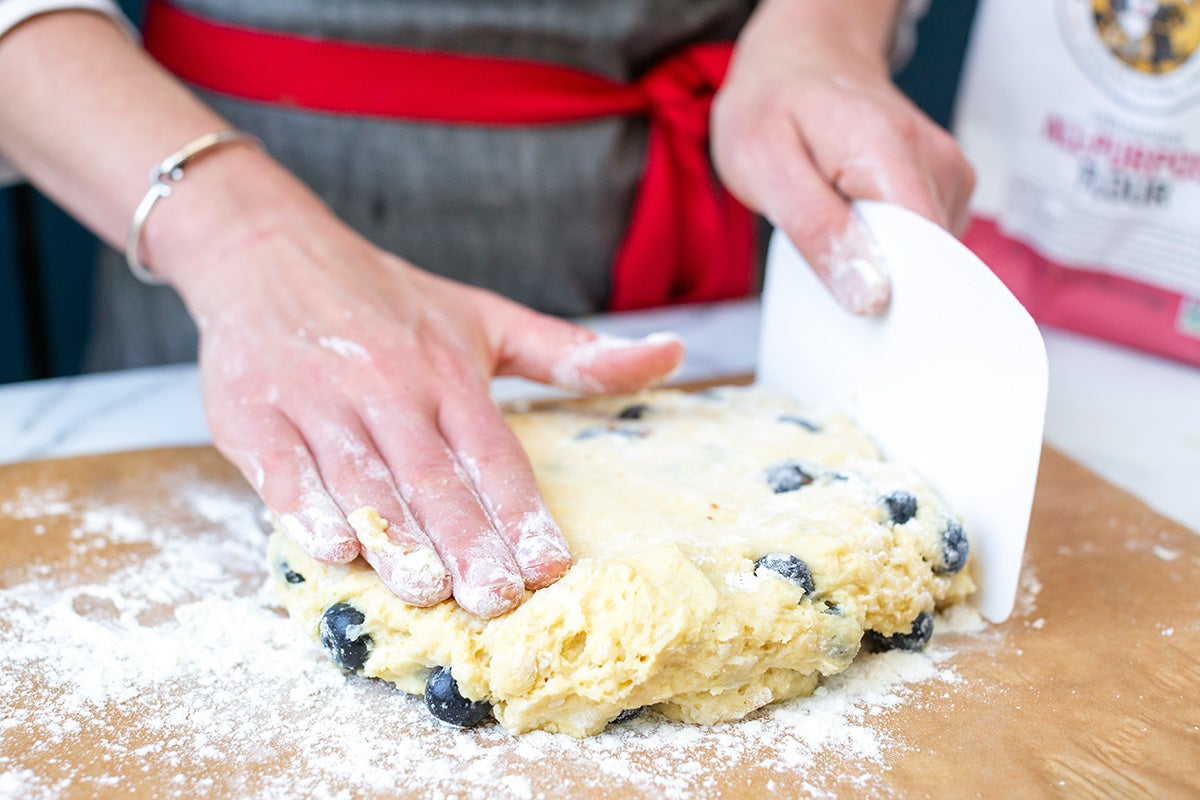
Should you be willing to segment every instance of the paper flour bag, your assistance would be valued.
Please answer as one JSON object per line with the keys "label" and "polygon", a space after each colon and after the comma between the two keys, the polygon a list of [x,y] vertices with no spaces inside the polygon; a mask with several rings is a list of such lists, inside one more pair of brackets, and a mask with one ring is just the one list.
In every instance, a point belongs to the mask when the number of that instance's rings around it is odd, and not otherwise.
{"label": "paper flour bag", "polygon": [[956,110],[955,132],[979,176],[967,244],[990,265],[1039,321],[1126,344],[1200,365],[1200,52],[1200,0],[981,0],[968,52]]}

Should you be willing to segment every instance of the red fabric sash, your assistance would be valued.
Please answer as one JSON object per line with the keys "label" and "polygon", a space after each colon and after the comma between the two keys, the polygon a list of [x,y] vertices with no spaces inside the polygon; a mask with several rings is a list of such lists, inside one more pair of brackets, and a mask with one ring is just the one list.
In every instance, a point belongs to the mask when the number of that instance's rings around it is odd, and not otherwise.
{"label": "red fabric sash", "polygon": [[576,69],[546,63],[415,50],[336,41],[238,27],[197,17],[158,0],[149,2],[143,34],[146,47],[157,60],[182,79],[207,90],[244,99],[310,110],[452,124],[523,126],[563,123],[620,115],[645,115],[650,121],[645,166],[628,227],[613,268],[611,310],[632,310],[671,303],[702,302],[745,296],[751,288],[754,240],[752,216],[717,182],[708,157],[708,118],[713,96],[723,80],[733,48],[729,43],[691,45],[662,61],[634,83],[625,84]]}

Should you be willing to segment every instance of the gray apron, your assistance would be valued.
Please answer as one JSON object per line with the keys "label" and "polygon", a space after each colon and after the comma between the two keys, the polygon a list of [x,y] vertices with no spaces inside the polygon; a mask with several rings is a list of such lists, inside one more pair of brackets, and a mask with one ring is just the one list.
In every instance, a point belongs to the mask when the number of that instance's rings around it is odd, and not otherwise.
{"label": "gray apron", "polygon": [[[339,216],[372,242],[430,271],[494,291],[548,313],[571,316],[603,311],[609,299],[611,265],[624,233],[643,166],[646,126],[643,119],[625,118],[529,128],[493,128],[405,122],[306,112],[203,94],[203,98],[237,127],[260,135],[271,154],[311,187]],[[439,51],[524,58],[582,68],[620,81],[630,81],[673,50],[696,41],[732,41],[752,10],[752,0],[316,0],[175,0],[177,6],[213,18],[264,29]],[[121,255],[108,250],[100,256],[93,325],[85,367],[93,371],[195,359],[197,334],[179,299],[169,288],[143,286],[128,274]]]}

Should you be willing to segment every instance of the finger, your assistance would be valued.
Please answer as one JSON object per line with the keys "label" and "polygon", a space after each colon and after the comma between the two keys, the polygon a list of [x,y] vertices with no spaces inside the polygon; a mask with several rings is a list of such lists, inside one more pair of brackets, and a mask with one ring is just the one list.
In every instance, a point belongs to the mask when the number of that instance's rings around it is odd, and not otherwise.
{"label": "finger", "polygon": [[[431,542],[418,525],[396,487],[390,471],[354,412],[348,409],[322,413],[318,404],[308,404],[303,422],[324,483],[352,526],[361,545],[361,553],[386,585],[400,598],[411,605],[428,606],[450,597],[451,587],[450,577]],[[365,513],[364,505],[376,509],[378,514]]]}
{"label": "finger", "polygon": [[757,146],[743,156],[740,166],[745,182],[752,184],[767,219],[784,231],[840,304],[849,311],[860,314],[876,314],[886,308],[890,300],[890,284],[882,255],[878,252],[865,229],[853,214],[846,199],[837,193],[811,160],[797,130],[788,123],[776,120],[760,131]]}
{"label": "finger", "polygon": [[889,144],[867,158],[856,159],[838,171],[833,183],[839,193],[854,200],[879,200],[899,205],[932,221],[956,235],[963,233],[969,218],[967,204],[974,185],[974,171],[957,151],[923,155],[901,152]]}
{"label": "finger", "polygon": [[632,392],[664,381],[677,371],[683,360],[684,346],[678,336],[670,333],[654,333],[637,340],[599,334],[568,322],[506,302],[500,302],[484,311],[493,322],[498,356],[497,374],[516,375],[569,390],[590,393],[621,393]]}
{"label": "finger", "polygon": [[393,593],[410,605],[425,607],[441,602],[451,596],[451,578],[436,551],[420,529],[407,506],[401,505],[399,514],[395,512],[389,517],[382,516],[374,507],[362,506],[347,516],[361,543],[363,556]]}
{"label": "finger", "polygon": [[975,170],[967,160],[955,141],[950,141],[959,159],[951,162],[948,168],[954,171],[954,177],[950,182],[951,189],[949,193],[950,231],[956,236],[961,238],[965,233],[970,221],[970,208],[969,204],[976,182]]}
{"label": "finger", "polygon": [[442,407],[441,428],[478,491],[481,500],[515,559],[527,588],[536,589],[552,584],[570,568],[571,560],[567,543],[542,500],[533,470],[522,447],[496,407],[485,396],[474,402],[448,402]]}
{"label": "finger", "polygon": [[427,534],[452,579],[453,597],[466,611],[482,618],[490,618],[505,613],[520,603],[524,595],[524,580],[507,544],[494,527],[464,470],[455,458],[432,418],[415,411],[384,413],[385,408],[403,408],[399,401],[387,404],[368,400],[364,418],[393,475],[398,476],[400,492],[420,526]]}
{"label": "finger", "polygon": [[[526,353],[531,358],[549,358],[538,366],[548,367],[547,383],[569,390],[593,393],[629,393],[660,383],[670,378],[682,364],[685,349],[681,338],[672,332],[657,332],[635,339],[590,332],[575,343],[565,345],[553,354],[534,351]],[[538,343],[534,341],[527,346],[536,348]]]}
{"label": "finger", "polygon": [[814,160],[818,170],[827,176],[837,191],[851,200],[878,200],[900,205],[951,231],[960,223],[973,186],[973,171],[952,136],[913,107],[904,104],[890,113],[863,115],[854,136],[832,139],[825,130],[815,130]]}
{"label": "finger", "polygon": [[264,405],[246,407],[236,406],[219,416],[209,415],[215,445],[253,484],[266,505],[275,515],[281,530],[298,546],[316,560],[333,563],[347,563],[360,555],[360,544],[344,515],[323,484],[315,461],[304,439],[292,423],[276,408]]}
{"label": "finger", "polygon": [[947,222],[946,228],[957,237],[963,233],[969,220],[968,204],[975,185],[975,172],[956,140],[945,130],[928,121],[931,132],[923,141],[923,160],[938,189],[938,195],[942,203]]}
{"label": "finger", "polygon": [[879,149],[870,155],[851,159],[832,170],[831,183],[837,192],[849,200],[878,200],[901,206],[945,228],[950,226],[947,208],[940,188],[926,166],[915,164],[913,153],[903,153],[891,145],[880,145]]}

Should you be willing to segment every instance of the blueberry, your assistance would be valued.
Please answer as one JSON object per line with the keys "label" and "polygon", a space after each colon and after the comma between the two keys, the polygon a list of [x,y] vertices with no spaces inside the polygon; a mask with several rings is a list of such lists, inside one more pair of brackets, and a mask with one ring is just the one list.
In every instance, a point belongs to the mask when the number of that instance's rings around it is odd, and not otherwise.
{"label": "blueberry", "polygon": [[645,404],[633,404],[622,409],[617,416],[619,419],[630,420],[641,420],[645,414],[649,410],[649,406]]}
{"label": "blueberry", "polygon": [[932,634],[934,625],[932,614],[928,612],[923,612],[914,619],[909,633],[899,633],[889,636],[884,636],[874,631],[865,631],[864,640],[873,651],[882,652],[891,650],[920,651],[926,646]]}
{"label": "blueberry", "polygon": [[460,727],[473,727],[484,721],[491,713],[491,706],[485,701],[469,701],[461,695],[449,668],[438,666],[432,671],[427,680],[424,697],[426,705],[432,715],[439,720]]}
{"label": "blueberry", "polygon": [[951,521],[942,535],[941,563],[934,566],[934,573],[942,575],[948,575],[956,573],[964,567],[968,559],[969,551],[969,545],[962,527],[959,523]]}
{"label": "blueberry", "polygon": [[820,426],[804,418],[793,415],[783,414],[776,419],[780,422],[796,425],[814,433],[821,431]]}
{"label": "blueberry", "polygon": [[326,610],[322,615],[319,625],[320,641],[333,661],[345,669],[355,671],[360,669],[367,659],[373,640],[359,628],[365,621],[364,613],[347,603],[337,603]]}
{"label": "blueberry", "polygon": [[770,465],[766,471],[766,480],[773,492],[777,494],[795,491],[804,486],[811,484],[814,480],[813,476],[809,474],[795,461],[789,459]]}
{"label": "blueberry", "polygon": [[601,423],[584,429],[576,434],[575,438],[580,441],[608,434],[613,434],[632,439],[645,438],[649,432],[644,428],[628,425],[619,425],[615,423]]}
{"label": "blueberry", "polygon": [[882,501],[887,510],[893,524],[899,525],[907,522],[916,515],[918,500],[912,493],[902,490],[898,490],[885,497]]}
{"label": "blueberry", "polygon": [[781,553],[769,553],[759,558],[755,563],[755,574],[758,575],[760,569],[765,569],[777,574],[800,587],[803,591],[803,595],[807,595],[815,591],[815,585],[808,565],[801,559],[793,555]]}
{"label": "blueberry", "polygon": [[293,570],[287,562],[281,561],[277,564],[277,568],[284,579],[289,584],[297,584],[304,583],[306,579],[302,574]]}
{"label": "blueberry", "polygon": [[633,720],[641,716],[646,706],[624,709],[620,714],[611,721],[611,724],[622,724]]}
{"label": "blueberry", "polygon": [[836,662],[840,662],[852,660],[857,653],[858,649],[855,642],[847,641],[838,637],[835,637],[829,640],[826,652],[827,657]]}

